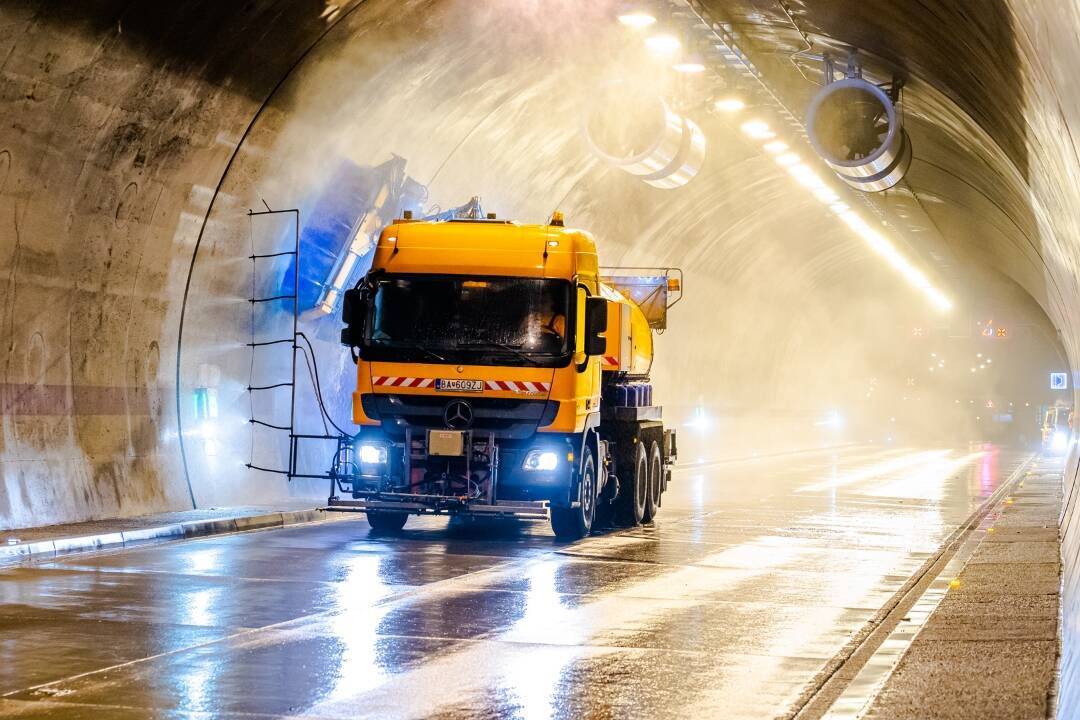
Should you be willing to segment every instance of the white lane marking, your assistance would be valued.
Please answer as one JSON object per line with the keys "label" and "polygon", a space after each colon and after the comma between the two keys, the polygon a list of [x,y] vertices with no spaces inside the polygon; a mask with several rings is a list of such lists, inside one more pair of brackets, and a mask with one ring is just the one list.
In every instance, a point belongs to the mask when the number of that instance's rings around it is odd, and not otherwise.
{"label": "white lane marking", "polygon": [[909,454],[902,457],[877,463],[812,484],[797,488],[795,492],[818,492],[843,487],[894,474],[912,467],[942,459],[950,455],[952,450],[936,450]]}

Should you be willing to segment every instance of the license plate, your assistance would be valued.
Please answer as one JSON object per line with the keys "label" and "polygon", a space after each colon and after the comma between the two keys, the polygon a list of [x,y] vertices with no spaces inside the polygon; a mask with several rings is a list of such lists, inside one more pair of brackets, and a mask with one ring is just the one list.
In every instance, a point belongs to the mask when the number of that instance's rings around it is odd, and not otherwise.
{"label": "license plate", "polygon": [[436,382],[436,390],[443,392],[482,392],[484,388],[484,384],[482,380],[451,379],[438,379]]}
{"label": "license plate", "polygon": [[460,431],[448,431],[430,430],[428,437],[428,455],[459,457],[464,454],[464,433]]}

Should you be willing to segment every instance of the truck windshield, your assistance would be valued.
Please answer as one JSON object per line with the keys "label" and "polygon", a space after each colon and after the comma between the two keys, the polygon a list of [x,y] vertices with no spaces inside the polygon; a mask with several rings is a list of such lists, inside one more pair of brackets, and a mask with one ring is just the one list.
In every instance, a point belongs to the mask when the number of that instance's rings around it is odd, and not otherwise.
{"label": "truck windshield", "polygon": [[385,276],[376,283],[367,337],[367,357],[373,360],[408,360],[474,364],[554,367],[566,364],[569,357],[568,324],[571,284],[564,280],[525,278],[473,278],[457,276]]}

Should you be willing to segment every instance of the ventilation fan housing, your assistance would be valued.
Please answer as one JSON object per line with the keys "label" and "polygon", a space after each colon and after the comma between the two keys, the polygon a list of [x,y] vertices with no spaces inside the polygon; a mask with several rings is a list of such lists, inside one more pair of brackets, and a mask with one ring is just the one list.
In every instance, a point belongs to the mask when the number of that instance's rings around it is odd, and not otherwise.
{"label": "ventilation fan housing", "polygon": [[813,99],[807,114],[808,136],[815,149],[845,183],[856,189],[871,192],[886,190],[896,185],[909,169],[912,158],[911,143],[899,120],[893,100],[883,89],[859,77],[850,77],[826,85]]}

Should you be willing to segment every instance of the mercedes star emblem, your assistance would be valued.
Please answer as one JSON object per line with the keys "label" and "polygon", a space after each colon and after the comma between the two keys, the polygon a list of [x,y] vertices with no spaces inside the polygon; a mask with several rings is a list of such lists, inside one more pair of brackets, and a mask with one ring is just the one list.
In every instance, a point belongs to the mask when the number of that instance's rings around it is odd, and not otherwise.
{"label": "mercedes star emblem", "polygon": [[446,426],[451,429],[458,430],[463,430],[469,428],[472,424],[474,417],[473,409],[466,401],[453,401],[447,405],[443,415]]}

